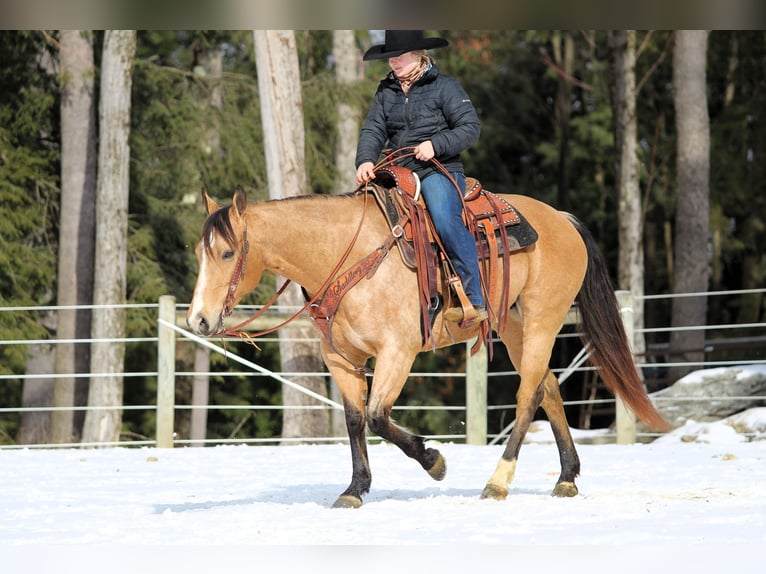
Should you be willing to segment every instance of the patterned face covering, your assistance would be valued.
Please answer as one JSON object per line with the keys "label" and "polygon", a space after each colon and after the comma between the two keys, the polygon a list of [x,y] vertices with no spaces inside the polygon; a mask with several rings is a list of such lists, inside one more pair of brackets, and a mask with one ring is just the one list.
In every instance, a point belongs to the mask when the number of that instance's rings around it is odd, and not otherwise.
{"label": "patterned face covering", "polygon": [[421,57],[420,61],[416,67],[409,73],[401,77],[396,77],[401,86],[404,93],[407,93],[412,84],[420,78],[430,67],[430,61],[425,57]]}

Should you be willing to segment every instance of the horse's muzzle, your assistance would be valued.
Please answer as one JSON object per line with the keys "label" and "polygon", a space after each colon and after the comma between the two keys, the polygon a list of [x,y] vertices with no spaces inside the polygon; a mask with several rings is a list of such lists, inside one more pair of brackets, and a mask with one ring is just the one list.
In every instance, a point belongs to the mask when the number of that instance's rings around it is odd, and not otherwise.
{"label": "horse's muzzle", "polygon": [[187,324],[194,333],[204,336],[210,336],[219,333],[222,329],[223,323],[223,319],[220,313],[215,323],[212,323],[201,314],[197,314],[195,317],[187,316]]}

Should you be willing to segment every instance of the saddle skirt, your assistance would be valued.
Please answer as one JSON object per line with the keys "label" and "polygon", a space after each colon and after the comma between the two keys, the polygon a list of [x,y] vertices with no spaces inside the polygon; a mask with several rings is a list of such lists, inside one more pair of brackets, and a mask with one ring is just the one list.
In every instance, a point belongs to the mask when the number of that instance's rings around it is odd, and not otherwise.
{"label": "saddle skirt", "polygon": [[[465,207],[463,218],[468,228],[475,231],[477,253],[480,259],[493,259],[513,252],[535,243],[537,239],[537,233],[521,213],[512,206],[506,199],[483,188],[477,179],[469,177],[466,181],[466,192],[463,199]],[[410,201],[404,201],[402,196],[406,195],[425,209],[425,203],[419,193],[420,183],[416,175],[411,170],[398,166],[390,166],[377,170],[375,179],[368,187],[382,211],[386,216],[392,229],[406,216],[403,231],[397,242],[403,262],[410,268],[417,269],[417,259],[415,240],[411,218],[407,207]],[[429,243],[436,244],[435,232],[428,216],[429,222],[427,226]]]}

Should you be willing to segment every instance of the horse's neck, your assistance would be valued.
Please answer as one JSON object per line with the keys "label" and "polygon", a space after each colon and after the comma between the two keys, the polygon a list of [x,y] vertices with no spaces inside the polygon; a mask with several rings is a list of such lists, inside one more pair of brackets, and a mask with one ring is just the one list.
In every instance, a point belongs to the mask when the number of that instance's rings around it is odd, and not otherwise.
{"label": "horse's neck", "polygon": [[[248,222],[250,236],[254,238],[262,248],[265,267],[300,284],[310,290],[322,284],[349,245],[362,217],[363,205],[360,197],[322,196],[272,201],[257,204]],[[365,219],[365,230],[361,235],[353,252],[373,249],[376,244],[369,236],[368,231],[377,227],[368,213]],[[350,255],[350,262],[355,261],[356,252]]]}

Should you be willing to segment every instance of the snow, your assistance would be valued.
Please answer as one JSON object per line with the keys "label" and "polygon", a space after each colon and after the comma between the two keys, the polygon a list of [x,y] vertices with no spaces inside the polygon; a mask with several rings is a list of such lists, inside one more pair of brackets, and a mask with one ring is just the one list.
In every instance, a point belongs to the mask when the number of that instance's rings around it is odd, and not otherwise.
{"label": "snow", "polygon": [[707,379],[721,377],[732,372],[736,373],[736,380],[741,381],[756,375],[766,376],[766,365],[744,365],[735,367],[721,367],[705,369],[700,369],[689,373],[679,380],[685,385],[700,384],[705,383]]}
{"label": "snow", "polygon": [[[437,445],[448,461],[447,477],[435,483],[418,465],[389,444],[371,444],[368,451],[374,481],[361,509],[330,509],[332,502],[346,488],[351,475],[350,448],[345,444],[288,446],[230,446],[168,449],[128,448],[0,451],[0,567],[3,572],[91,572],[176,572],[185,560],[184,572],[223,572],[244,567],[249,571],[279,572],[310,568],[312,572],[418,570],[464,571],[483,562],[545,573],[554,569],[637,572],[647,560],[682,571],[707,572],[738,565],[735,572],[763,571],[759,557],[766,535],[766,440],[750,440],[735,429],[766,428],[766,409],[752,409],[725,422],[686,425],[647,445],[578,444],[582,467],[578,483],[581,495],[567,500],[549,496],[560,469],[549,426],[537,423],[522,448],[515,478],[506,501],[480,500],[479,495],[502,453],[502,446]],[[576,431],[577,440],[588,438],[588,431]],[[100,559],[111,560],[108,569],[98,565]]]}

